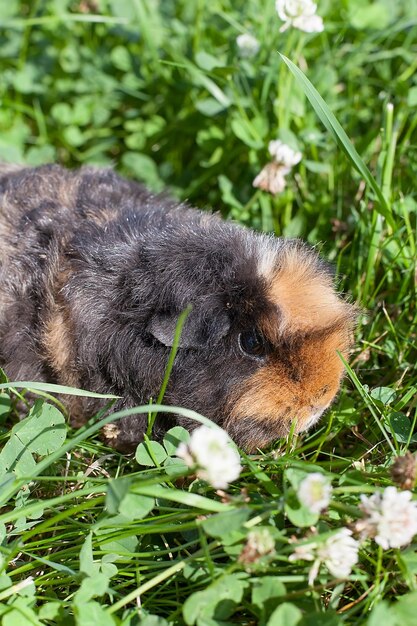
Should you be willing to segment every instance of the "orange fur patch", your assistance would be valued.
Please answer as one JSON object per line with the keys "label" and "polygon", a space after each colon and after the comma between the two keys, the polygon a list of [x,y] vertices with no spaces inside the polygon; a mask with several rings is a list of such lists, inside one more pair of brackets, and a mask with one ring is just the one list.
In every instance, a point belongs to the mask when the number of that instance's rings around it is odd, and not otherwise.
{"label": "orange fur patch", "polygon": [[49,363],[58,376],[61,382],[67,385],[76,386],[79,382],[73,366],[72,339],[63,312],[56,306],[45,324],[42,341]]}
{"label": "orange fur patch", "polygon": [[237,390],[229,406],[229,418],[226,426],[234,431],[236,422],[251,420],[254,427],[251,433],[245,435],[245,448],[252,450],[265,445],[269,440],[288,435],[292,422],[296,421],[296,431],[301,431],[311,426],[331,403],[339,389],[344,369],[338,351],[347,359],[357,309],[341,298],[334,289],[331,276],[320,265],[315,253],[299,245],[283,249],[275,262],[275,269],[271,268],[265,278],[268,285],[267,297],[274,306],[260,322],[260,329],[271,345],[271,352],[265,365],[246,381],[243,391]]}
{"label": "orange fur patch", "polygon": [[[351,326],[354,313],[354,309],[340,298],[334,290],[331,276],[317,268],[316,255],[295,248],[290,248],[285,251],[279,268],[271,280],[268,294],[271,301],[277,305],[281,315],[278,328],[279,334],[286,333],[308,332],[330,327],[341,322]],[[274,331],[270,327],[270,333]]]}
{"label": "orange fur patch", "polygon": [[253,433],[248,434],[244,445],[246,449],[253,450],[266,444],[261,428],[257,429],[255,424],[264,425],[271,434],[268,441],[285,436],[289,433],[292,422],[296,421],[296,431],[300,432],[314,423],[334,399],[339,389],[344,369],[338,351],[346,358],[349,350],[350,323],[327,332],[308,335],[291,346],[276,347],[268,362],[245,382],[243,393],[237,390],[229,406],[229,415],[226,425],[230,427],[239,420],[252,419],[254,424]]}
{"label": "orange fur patch", "polygon": [[[47,358],[56,375],[59,384],[75,387],[80,387],[80,382],[76,370],[72,346],[73,341],[69,326],[63,313],[55,303],[49,318],[45,324],[42,339],[43,344]],[[87,399],[75,396],[63,395],[62,400],[69,413],[71,426],[77,428],[82,426],[86,421],[89,413],[86,410]]]}

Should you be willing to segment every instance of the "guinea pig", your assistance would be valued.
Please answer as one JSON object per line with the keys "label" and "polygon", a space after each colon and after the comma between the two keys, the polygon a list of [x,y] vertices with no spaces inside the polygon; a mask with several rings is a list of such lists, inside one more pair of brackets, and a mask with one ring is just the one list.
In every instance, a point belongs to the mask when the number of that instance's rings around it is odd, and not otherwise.
{"label": "guinea pig", "polygon": [[[261,234],[177,202],[165,195],[154,195],[139,184],[125,180],[111,170],[85,167],[72,172],[54,164],[35,168],[0,166],[0,364],[11,380],[46,381],[121,396],[114,409],[133,407],[156,398],[163,380],[179,315],[191,304],[193,308],[186,321],[163,403],[193,409],[223,426],[240,447],[250,452],[288,434],[294,421],[297,433],[314,425],[338,393],[344,369],[338,351],[347,359],[355,314],[354,308],[335,292],[330,268],[313,249],[300,241]],[[105,434],[110,444],[123,452],[134,449],[146,430],[146,415],[128,417],[110,425]],[[103,406],[103,400],[69,397],[66,401],[72,424],[80,426]],[[155,434],[159,435],[176,423],[191,429],[197,424],[180,416],[158,415]]]}

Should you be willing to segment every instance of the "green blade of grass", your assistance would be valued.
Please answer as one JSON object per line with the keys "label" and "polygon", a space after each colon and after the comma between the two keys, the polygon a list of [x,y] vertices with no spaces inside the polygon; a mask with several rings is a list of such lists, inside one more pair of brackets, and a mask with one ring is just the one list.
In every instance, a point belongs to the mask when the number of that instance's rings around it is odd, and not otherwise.
{"label": "green blade of grass", "polygon": [[374,192],[377,198],[378,202],[376,209],[385,219],[390,226],[395,230],[395,224],[388,204],[377,182],[368,168],[361,158],[344,130],[322,97],[302,71],[291,61],[286,57],[279,53],[281,58],[285,63],[304,92],[322,123],[334,138],[337,144],[342,150],[369,186]]}
{"label": "green blade of grass", "polygon": [[4,390],[17,388],[19,389],[23,388],[29,391],[38,391],[50,393],[55,393],[67,395],[74,395],[84,397],[108,399],[117,399],[121,397],[110,394],[103,394],[65,386],[49,383],[26,381],[18,381],[16,382],[9,382],[0,384],[0,390]]}
{"label": "green blade of grass", "polygon": [[[182,332],[185,323],[192,309],[192,305],[188,305],[184,311],[180,315],[176,326],[172,348],[169,357],[160,391],[156,402],[157,406],[162,404],[165,393],[169,380],[177,353]],[[157,414],[156,412],[153,412],[150,417],[148,427],[145,436],[150,437]]]}
{"label": "green blade of grass", "polygon": [[132,489],[132,493],[161,499],[176,502],[183,505],[189,506],[194,508],[201,509],[215,513],[233,509],[233,506],[202,496],[198,494],[171,488],[167,488],[160,485],[159,484],[147,485],[136,484]]}
{"label": "green blade of grass", "polygon": [[372,415],[379,428],[381,432],[388,444],[394,456],[398,454],[398,452],[395,448],[386,430],[378,416],[374,408],[373,404],[369,395],[359,380],[355,373],[344,358],[342,354],[338,352],[339,357],[342,361],[348,375],[364,401]]}
{"label": "green blade of grass", "polygon": [[[185,567],[187,563],[204,555],[205,549],[201,548],[201,549],[192,554],[185,559],[175,563],[158,574],[135,589],[130,593],[126,595],[112,605],[106,608],[107,614],[112,614],[116,612],[121,608],[129,604],[160,583],[181,571]],[[219,542],[216,540],[207,545],[207,550],[213,550],[219,546]]]}

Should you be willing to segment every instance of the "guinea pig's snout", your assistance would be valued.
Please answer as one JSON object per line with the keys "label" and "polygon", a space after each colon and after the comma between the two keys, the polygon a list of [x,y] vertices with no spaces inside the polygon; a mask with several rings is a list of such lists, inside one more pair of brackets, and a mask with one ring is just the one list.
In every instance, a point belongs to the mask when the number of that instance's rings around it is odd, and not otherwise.
{"label": "guinea pig's snout", "polygon": [[225,426],[236,438],[237,443],[248,450],[256,450],[277,439],[288,435],[294,422],[296,432],[302,432],[312,427],[331,404],[338,393],[343,372],[343,364],[337,353],[340,342],[332,337],[318,345],[316,341],[302,344],[299,350],[292,355],[293,359],[284,358],[277,352],[276,356],[257,370],[240,388],[236,389]]}
{"label": "guinea pig's snout", "polygon": [[320,418],[326,410],[330,404],[330,403],[323,406],[309,406],[306,410],[302,412],[306,414],[306,418],[300,417],[297,421],[297,432],[301,432],[310,428],[317,423]]}

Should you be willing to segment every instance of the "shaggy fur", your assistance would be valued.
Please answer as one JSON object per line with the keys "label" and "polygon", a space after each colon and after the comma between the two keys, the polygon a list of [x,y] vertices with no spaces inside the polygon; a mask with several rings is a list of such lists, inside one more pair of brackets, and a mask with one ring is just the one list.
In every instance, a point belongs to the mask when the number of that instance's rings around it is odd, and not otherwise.
{"label": "shaggy fur", "polygon": [[[343,370],[337,351],[347,354],[355,311],[334,292],[330,272],[314,251],[298,241],[268,237],[221,220],[216,216],[180,205],[165,196],[154,196],[140,185],[122,179],[111,170],[86,167],[74,172],[54,165],[32,169],[0,167],[0,363],[11,380],[46,381],[121,395],[117,408],[132,407],[157,397],[171,348],[178,315],[190,304],[193,308],[185,326],[164,402],[194,409],[226,427],[240,445],[251,451],[287,433],[293,420],[297,420],[299,431],[313,424],[337,394]],[[143,415],[121,421],[106,433],[114,447],[127,451],[140,441],[147,424]],[[72,398],[66,400],[73,425],[82,424],[102,406],[99,400]],[[246,353],[241,337],[255,329],[262,342],[261,354]],[[161,415],[156,424],[161,433],[176,422],[192,428],[188,420]]]}

